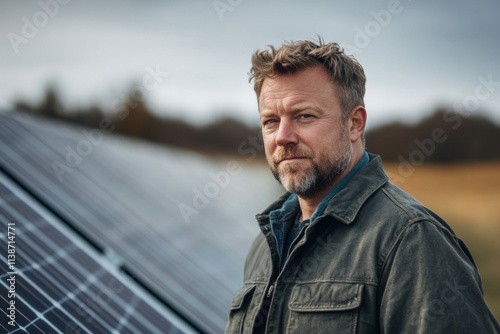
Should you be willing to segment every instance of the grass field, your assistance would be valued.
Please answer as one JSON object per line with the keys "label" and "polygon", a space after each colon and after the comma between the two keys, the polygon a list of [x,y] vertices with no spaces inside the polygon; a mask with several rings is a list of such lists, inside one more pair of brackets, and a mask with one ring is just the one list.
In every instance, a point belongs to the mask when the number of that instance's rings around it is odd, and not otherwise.
{"label": "grass field", "polygon": [[448,165],[425,165],[416,167],[412,173],[400,168],[398,164],[385,164],[386,171],[394,183],[408,192],[419,201],[446,220],[456,233],[466,244],[474,257],[482,278],[486,301],[497,319],[500,320],[500,162],[496,163],[483,163]]}

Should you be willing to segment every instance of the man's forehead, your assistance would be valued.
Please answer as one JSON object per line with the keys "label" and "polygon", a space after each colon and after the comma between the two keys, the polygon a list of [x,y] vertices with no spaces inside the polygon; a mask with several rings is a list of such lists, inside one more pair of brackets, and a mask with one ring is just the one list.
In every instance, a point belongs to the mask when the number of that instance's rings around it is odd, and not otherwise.
{"label": "man's forehead", "polygon": [[337,93],[336,85],[334,85],[327,74],[320,71],[310,71],[306,73],[302,72],[291,74],[285,74],[268,78],[264,80],[258,101],[260,109],[265,109],[266,105],[270,106],[278,102],[290,105],[297,109],[304,109],[308,108],[311,100],[330,98]]}

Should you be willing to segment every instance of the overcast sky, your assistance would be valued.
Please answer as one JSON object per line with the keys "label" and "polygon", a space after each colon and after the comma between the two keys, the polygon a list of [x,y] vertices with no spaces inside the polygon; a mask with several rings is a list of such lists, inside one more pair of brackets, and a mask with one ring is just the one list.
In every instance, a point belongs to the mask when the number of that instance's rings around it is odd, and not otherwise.
{"label": "overcast sky", "polygon": [[[247,76],[251,53],[270,44],[278,45],[285,40],[310,39],[320,35],[327,41],[335,41],[345,47],[364,67],[367,77],[366,103],[370,127],[393,120],[416,120],[431,112],[435,106],[479,102],[479,107],[500,123],[500,0],[465,1],[461,0],[341,1],[289,1],[281,0],[259,1],[241,0],[147,1],[114,1],[52,0],[30,1],[8,0],[0,3],[1,60],[0,65],[0,108],[8,108],[18,96],[36,102],[49,82],[57,82],[67,104],[86,106],[95,100],[107,110],[123,96],[134,80],[139,86],[151,71],[157,71],[156,80],[148,78],[147,101],[155,111],[204,123],[227,113],[247,122],[257,122],[256,100]],[[480,99],[474,97],[479,85]],[[486,87],[484,81],[492,82]]]}

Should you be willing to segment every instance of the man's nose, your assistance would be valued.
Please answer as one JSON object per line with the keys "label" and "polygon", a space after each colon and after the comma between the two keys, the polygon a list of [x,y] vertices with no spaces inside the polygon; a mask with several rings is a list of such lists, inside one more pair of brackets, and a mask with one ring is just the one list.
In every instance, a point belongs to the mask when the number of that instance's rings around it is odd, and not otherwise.
{"label": "man's nose", "polygon": [[277,146],[287,146],[296,145],[298,142],[297,130],[292,122],[286,119],[282,119],[279,124],[275,139]]}

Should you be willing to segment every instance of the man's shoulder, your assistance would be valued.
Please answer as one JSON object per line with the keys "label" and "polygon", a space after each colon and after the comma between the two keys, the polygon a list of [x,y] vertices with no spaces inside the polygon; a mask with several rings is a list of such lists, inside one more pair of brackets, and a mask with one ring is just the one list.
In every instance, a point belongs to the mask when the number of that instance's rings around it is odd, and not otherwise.
{"label": "man's shoulder", "polygon": [[374,229],[373,233],[380,233],[395,241],[408,231],[412,226],[417,225],[434,226],[433,228],[440,230],[445,238],[456,239],[456,235],[450,226],[438,215],[421,203],[411,195],[395,185],[389,182],[387,182],[374,193],[372,197],[368,199],[360,211],[357,218],[360,225],[366,225],[366,229]]}
{"label": "man's shoulder", "polygon": [[440,216],[439,216],[411,195],[402,189],[390,182],[388,182],[379,189],[378,196],[374,196],[374,198],[383,213],[394,216],[401,220],[404,223],[422,221],[428,221],[442,225],[447,228],[449,227]]}
{"label": "man's shoulder", "polygon": [[448,229],[450,228],[439,216],[430,210],[408,193],[391,182],[386,174],[380,157],[371,155],[371,162],[357,173],[346,188],[333,198],[326,210],[330,214],[347,225],[360,220],[369,221],[372,227],[374,222],[392,229],[403,229],[409,224],[420,221],[423,222],[427,221],[444,227]]}

